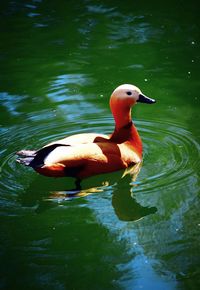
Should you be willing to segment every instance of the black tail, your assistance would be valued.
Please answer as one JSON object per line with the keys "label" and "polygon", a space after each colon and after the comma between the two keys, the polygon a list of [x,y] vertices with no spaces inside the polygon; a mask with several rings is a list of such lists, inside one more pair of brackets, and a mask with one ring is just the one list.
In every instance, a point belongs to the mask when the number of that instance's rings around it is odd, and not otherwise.
{"label": "black tail", "polygon": [[56,147],[63,146],[69,146],[71,145],[61,144],[53,144],[48,146],[47,146],[37,151],[26,150],[22,150],[16,153],[19,157],[20,158],[16,159],[17,162],[22,164],[28,166],[35,168],[40,167],[44,165],[44,160],[49,153],[53,151]]}

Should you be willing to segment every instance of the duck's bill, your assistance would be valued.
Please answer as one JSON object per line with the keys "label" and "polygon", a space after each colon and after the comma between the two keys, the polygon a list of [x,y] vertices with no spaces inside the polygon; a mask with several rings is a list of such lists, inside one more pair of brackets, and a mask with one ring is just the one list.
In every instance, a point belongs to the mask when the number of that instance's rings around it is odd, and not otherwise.
{"label": "duck's bill", "polygon": [[138,102],[150,104],[152,104],[156,102],[156,100],[150,98],[142,94],[140,94],[139,97],[140,98],[136,101]]}

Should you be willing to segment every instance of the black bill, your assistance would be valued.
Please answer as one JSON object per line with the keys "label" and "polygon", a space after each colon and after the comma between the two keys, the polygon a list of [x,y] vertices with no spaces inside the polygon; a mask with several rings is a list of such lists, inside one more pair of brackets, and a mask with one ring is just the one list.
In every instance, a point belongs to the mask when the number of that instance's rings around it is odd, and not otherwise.
{"label": "black bill", "polygon": [[138,102],[150,104],[152,104],[156,102],[155,100],[148,97],[142,94],[140,94],[139,97],[140,98],[136,101]]}

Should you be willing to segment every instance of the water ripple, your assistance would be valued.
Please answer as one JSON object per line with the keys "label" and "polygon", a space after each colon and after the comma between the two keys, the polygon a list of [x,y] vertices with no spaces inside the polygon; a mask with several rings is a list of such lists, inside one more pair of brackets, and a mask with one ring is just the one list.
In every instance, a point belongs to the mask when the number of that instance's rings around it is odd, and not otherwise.
{"label": "water ripple", "polygon": [[[138,186],[134,188],[134,193],[152,193],[161,189],[175,188],[185,186],[184,180],[187,180],[187,187],[195,186],[197,178],[197,173],[199,153],[199,145],[195,140],[194,136],[186,129],[180,125],[167,122],[160,122],[152,120],[141,120],[135,122],[143,141],[144,147],[144,160],[142,169],[136,182]],[[17,125],[5,130],[0,130],[1,144],[1,157],[0,174],[1,178],[0,183],[1,188],[0,193],[3,207],[15,204],[17,206],[16,196],[27,188],[35,176],[31,169],[29,171],[15,162],[15,152],[20,149],[25,148],[30,149],[39,148],[49,142],[72,134],[88,132],[88,123],[94,132],[99,132],[110,133],[113,129],[113,121],[111,117],[100,120],[90,116],[87,124],[87,128],[77,126],[77,122],[69,121],[67,125],[67,133],[66,130],[66,125],[61,122],[42,124],[37,124],[37,126],[31,126],[28,124],[21,126]],[[18,149],[14,146],[18,144]]]}
{"label": "water ripple", "polygon": [[196,174],[198,166],[199,151],[200,147],[198,143],[196,142],[194,136],[189,131],[177,124],[173,124],[169,122],[147,121],[140,122],[141,130],[141,135],[143,135],[144,151],[144,158],[143,175],[141,172],[142,178],[140,175],[140,186],[137,191],[150,191],[157,190],[162,187],[172,187],[182,186],[184,179],[189,178],[191,179],[191,186],[197,178]]}

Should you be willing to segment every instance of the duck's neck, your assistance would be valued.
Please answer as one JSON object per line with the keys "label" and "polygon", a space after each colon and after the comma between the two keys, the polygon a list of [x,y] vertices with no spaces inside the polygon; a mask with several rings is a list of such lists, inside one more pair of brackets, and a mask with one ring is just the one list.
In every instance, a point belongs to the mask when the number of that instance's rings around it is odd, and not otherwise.
{"label": "duck's neck", "polygon": [[111,140],[118,143],[122,143],[126,142],[130,143],[130,145],[134,147],[134,149],[141,158],[142,156],[142,142],[138,132],[135,126],[132,121],[131,114],[131,108],[125,108],[123,111],[119,110],[118,111],[112,110],[113,115],[115,120],[115,129],[111,137]]}

